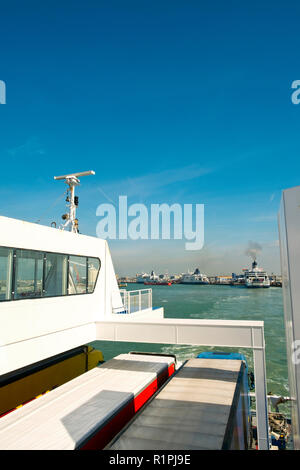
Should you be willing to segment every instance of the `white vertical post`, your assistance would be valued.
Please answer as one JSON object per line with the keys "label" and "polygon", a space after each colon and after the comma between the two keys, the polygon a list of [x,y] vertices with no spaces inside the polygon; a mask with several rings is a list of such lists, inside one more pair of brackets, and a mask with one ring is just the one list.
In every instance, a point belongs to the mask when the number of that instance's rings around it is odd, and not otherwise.
{"label": "white vertical post", "polygon": [[75,197],[75,185],[73,184],[71,185],[70,186],[70,213],[71,227],[71,231],[75,233],[77,233],[78,230],[75,225],[76,214]]}
{"label": "white vertical post", "polygon": [[300,291],[299,287],[300,265],[299,237],[300,229],[299,206],[300,208],[300,185],[283,191],[278,221],[279,225],[279,233],[281,260],[282,288],[283,294],[284,317],[286,337],[286,342],[290,396],[292,397],[291,404],[292,429],[293,439],[293,450],[300,450],[300,372],[299,353],[300,327]]}
{"label": "white vertical post", "polygon": [[70,197],[68,208],[69,206],[69,213],[67,217],[66,223],[62,225],[62,229],[65,229],[70,223],[70,231],[78,234],[78,222],[76,218],[75,192],[75,186],[79,185],[80,181],[78,178],[78,176],[94,175],[96,173],[93,170],[85,172],[73,173],[69,175],[54,177],[55,180],[64,180],[69,187],[69,191]]}
{"label": "white vertical post", "polygon": [[127,296],[128,302],[128,312],[130,315],[130,291],[128,291],[128,298]]}
{"label": "white vertical post", "polygon": [[265,349],[254,349],[253,352],[255,385],[256,407],[257,430],[258,442],[258,448],[261,450],[269,450],[270,446],[269,437],[268,412],[268,408],[266,386],[265,354]]}
{"label": "white vertical post", "polygon": [[7,273],[6,278],[7,282],[6,287],[6,300],[10,300],[11,298],[11,292],[13,288],[12,284],[12,280],[13,260],[13,251],[14,250],[10,249],[7,258]]}
{"label": "white vertical post", "polygon": [[141,311],[141,290],[139,290],[139,311]]}

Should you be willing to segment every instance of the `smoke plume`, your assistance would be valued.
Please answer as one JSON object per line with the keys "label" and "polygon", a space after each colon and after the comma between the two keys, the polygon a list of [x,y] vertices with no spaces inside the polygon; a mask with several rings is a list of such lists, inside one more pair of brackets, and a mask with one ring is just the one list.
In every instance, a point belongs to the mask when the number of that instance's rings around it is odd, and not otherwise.
{"label": "smoke plume", "polygon": [[249,241],[248,246],[248,247],[245,252],[246,255],[249,256],[254,260],[256,260],[258,254],[261,252],[262,248],[257,242],[255,242]]}

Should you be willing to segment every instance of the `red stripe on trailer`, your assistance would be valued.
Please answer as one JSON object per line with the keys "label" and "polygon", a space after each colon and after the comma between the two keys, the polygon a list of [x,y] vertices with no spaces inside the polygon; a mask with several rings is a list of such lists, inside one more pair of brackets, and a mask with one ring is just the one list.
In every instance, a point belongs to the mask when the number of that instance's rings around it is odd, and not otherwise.
{"label": "red stripe on trailer", "polygon": [[86,443],[79,450],[102,450],[124,426],[132,419],[135,414],[163,384],[175,371],[175,364],[172,364],[164,371],[129,403],[103,427]]}

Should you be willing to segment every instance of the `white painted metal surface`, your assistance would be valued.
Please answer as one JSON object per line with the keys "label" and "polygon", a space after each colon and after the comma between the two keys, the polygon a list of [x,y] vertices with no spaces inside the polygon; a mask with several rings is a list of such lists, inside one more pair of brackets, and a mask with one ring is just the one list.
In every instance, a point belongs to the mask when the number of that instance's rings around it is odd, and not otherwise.
{"label": "white painted metal surface", "polygon": [[279,228],[282,278],[286,335],[287,353],[289,376],[289,381],[292,409],[292,421],[294,448],[300,450],[300,356],[299,352],[300,344],[300,291],[299,287],[300,271],[300,185],[283,191],[279,216]]}

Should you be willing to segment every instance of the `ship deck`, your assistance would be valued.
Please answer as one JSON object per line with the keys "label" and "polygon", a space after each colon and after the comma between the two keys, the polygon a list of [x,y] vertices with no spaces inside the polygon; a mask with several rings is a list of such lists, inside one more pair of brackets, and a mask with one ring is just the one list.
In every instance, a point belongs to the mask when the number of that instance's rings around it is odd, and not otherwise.
{"label": "ship deck", "polygon": [[182,367],[154,397],[109,444],[105,449],[116,450],[194,450],[213,450],[230,448],[235,438],[232,434],[232,412],[236,396],[235,395],[242,368],[242,361],[238,360],[210,359],[191,359]]}

